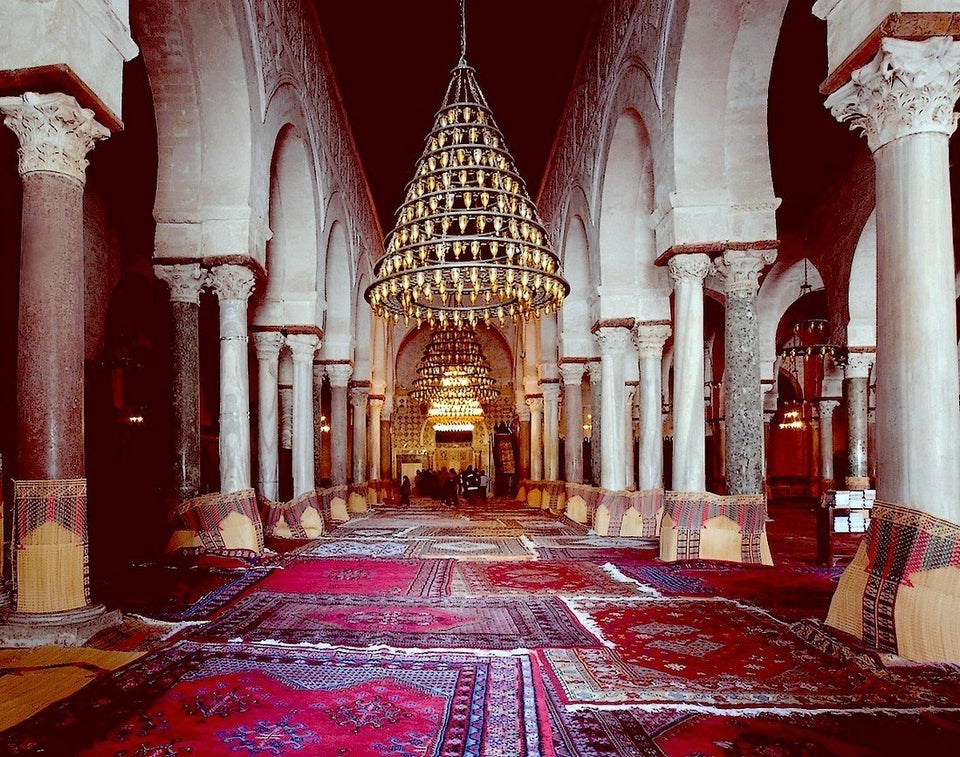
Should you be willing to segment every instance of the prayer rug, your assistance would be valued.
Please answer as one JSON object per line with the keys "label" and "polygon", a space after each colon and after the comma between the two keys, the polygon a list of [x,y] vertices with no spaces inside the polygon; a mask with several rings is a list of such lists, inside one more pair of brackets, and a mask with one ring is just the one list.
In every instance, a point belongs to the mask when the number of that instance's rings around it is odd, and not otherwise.
{"label": "prayer rug", "polygon": [[409,556],[413,549],[413,543],[386,541],[336,539],[314,541],[297,551],[298,556],[316,558],[357,557],[389,559]]}
{"label": "prayer rug", "polygon": [[453,560],[381,560],[339,559],[309,560],[305,558],[281,570],[274,571],[257,586],[255,590],[282,593],[292,593],[342,595],[371,595],[437,597],[449,595],[452,576]]}
{"label": "prayer rug", "polygon": [[191,638],[207,640],[273,641],[292,644],[324,644],[363,647],[379,645],[408,648],[515,649],[519,648],[593,646],[599,642],[582,625],[562,601],[553,597],[509,598],[443,598],[430,601],[404,597],[347,597],[257,592],[243,597],[215,621],[186,629]]}
{"label": "prayer rug", "polygon": [[610,562],[619,565],[632,563],[642,560],[654,560],[658,553],[659,547],[652,545],[645,547],[621,548],[571,547],[536,547],[537,554],[541,560],[565,560],[584,561],[605,563]]}
{"label": "prayer rug", "polygon": [[572,596],[634,597],[638,594],[636,585],[615,580],[599,566],[585,562],[563,561],[549,562],[531,561],[527,562],[511,562],[465,563],[457,564],[455,568],[454,588],[456,593],[497,596],[507,594],[554,594]]}
{"label": "prayer rug", "polygon": [[607,641],[614,643],[616,652],[609,649],[545,650],[543,654],[564,703],[614,703],[618,704],[685,703],[721,707],[832,707],[836,708],[902,706],[908,701],[925,704],[925,691],[904,692],[852,660],[839,660],[802,642],[786,627],[758,611],[724,601],[698,600],[678,601],[649,600],[634,602],[610,602],[597,606],[579,607]]}
{"label": "prayer rug", "polygon": [[648,549],[655,546],[659,548],[658,543],[654,540],[637,537],[614,537],[600,536],[593,534],[578,536],[554,536],[533,534],[531,539],[537,547],[587,548],[606,549],[614,548],[619,549],[623,548]]}
{"label": "prayer rug", "polygon": [[158,565],[136,566],[113,578],[104,588],[105,602],[127,613],[133,613],[167,621],[206,620],[217,611],[266,575],[263,570],[220,571],[197,568],[174,568]]}
{"label": "prayer rug", "polygon": [[537,709],[530,662],[528,657],[488,657],[449,654],[408,656],[354,651],[240,647],[236,645],[201,645],[183,642],[127,666],[122,672],[94,682],[76,694],[0,735],[0,752],[7,754],[106,754],[129,755],[220,754],[277,755],[304,754],[358,757],[421,755],[480,757],[553,757],[551,738]]}
{"label": "prayer rug", "polygon": [[584,536],[588,534],[587,527],[569,520],[562,521],[539,518],[529,518],[518,517],[514,518],[501,518],[501,522],[505,525],[517,528],[527,534],[558,536]]}
{"label": "prayer rug", "polygon": [[754,604],[787,621],[794,621],[805,618],[824,618],[837,585],[841,568],[785,567],[695,560],[671,563],[639,564],[622,563],[618,565],[624,574],[666,595],[675,596],[716,596]]}
{"label": "prayer rug", "polygon": [[412,556],[423,558],[445,558],[454,557],[467,560],[474,559],[488,560],[533,559],[534,555],[526,548],[519,538],[454,538],[446,539],[439,538],[435,539],[423,539],[412,542]]}
{"label": "prayer rug", "polygon": [[420,526],[413,528],[407,536],[415,538],[444,538],[459,537],[463,538],[490,537],[518,537],[523,533],[522,529],[506,525],[493,521],[472,522],[468,521],[462,525],[454,527],[442,527]]}

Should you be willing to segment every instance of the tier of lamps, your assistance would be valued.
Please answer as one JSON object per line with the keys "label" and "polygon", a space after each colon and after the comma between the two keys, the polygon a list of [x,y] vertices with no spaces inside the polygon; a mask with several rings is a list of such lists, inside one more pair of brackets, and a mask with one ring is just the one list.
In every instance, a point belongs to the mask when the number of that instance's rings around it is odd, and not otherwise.
{"label": "tier of lamps", "polygon": [[376,280],[365,290],[365,297],[377,316],[439,327],[472,327],[558,311],[571,288],[562,276],[559,259],[550,247],[536,207],[530,197],[465,56],[465,27],[461,26],[461,55],[409,185],[394,228],[385,239],[385,253],[375,266]]}

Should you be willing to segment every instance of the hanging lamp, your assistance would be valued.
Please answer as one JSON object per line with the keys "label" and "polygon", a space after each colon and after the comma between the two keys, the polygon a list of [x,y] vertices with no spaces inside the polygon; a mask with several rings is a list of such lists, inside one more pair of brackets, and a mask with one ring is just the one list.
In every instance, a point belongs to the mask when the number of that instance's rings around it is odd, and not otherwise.
{"label": "hanging lamp", "polygon": [[475,70],[466,63],[465,0],[461,0],[461,54],[421,156],[397,216],[396,224],[385,240],[385,253],[375,266],[376,280],[365,290],[365,298],[378,316],[433,326],[474,326],[557,312],[571,288],[562,276],[559,259],[550,247],[539,215],[475,78]]}

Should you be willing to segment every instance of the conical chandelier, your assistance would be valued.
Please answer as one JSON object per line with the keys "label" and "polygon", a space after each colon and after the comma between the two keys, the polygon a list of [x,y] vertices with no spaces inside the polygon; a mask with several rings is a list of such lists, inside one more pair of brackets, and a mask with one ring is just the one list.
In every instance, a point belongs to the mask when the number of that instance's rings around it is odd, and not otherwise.
{"label": "conical chandelier", "polygon": [[376,280],[365,290],[365,298],[378,316],[442,327],[499,323],[558,311],[571,288],[562,276],[560,262],[548,243],[543,225],[471,68],[466,62],[464,5],[461,0],[461,57],[455,69],[398,214],[396,224],[385,240],[385,254],[375,265]]}
{"label": "conical chandelier", "polygon": [[471,327],[459,329],[447,328],[434,330],[419,363],[412,396],[422,400],[432,400],[441,396],[451,399],[470,399],[478,401],[487,401],[497,396],[498,392],[493,388],[494,380],[490,373],[490,366],[482,350],[477,334]]}

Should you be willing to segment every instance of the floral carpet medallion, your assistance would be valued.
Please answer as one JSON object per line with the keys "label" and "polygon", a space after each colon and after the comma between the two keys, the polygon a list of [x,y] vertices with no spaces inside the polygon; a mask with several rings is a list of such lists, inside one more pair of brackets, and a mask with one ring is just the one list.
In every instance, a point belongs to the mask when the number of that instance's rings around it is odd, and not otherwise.
{"label": "floral carpet medallion", "polygon": [[[803,706],[807,707],[904,706],[905,692],[852,660],[838,660],[803,642],[786,627],[761,613],[726,601],[671,600],[667,601],[652,600],[627,603],[606,603],[582,608],[616,649],[543,650],[563,703],[612,703],[639,704],[655,702],[691,703],[723,707],[749,706],[762,707]],[[923,699],[923,692],[914,692],[912,698]]]}
{"label": "floral carpet medallion", "polygon": [[454,588],[460,592],[475,595],[490,595],[544,593],[574,596],[583,595],[606,596],[637,596],[636,584],[617,581],[599,567],[587,562],[561,561],[547,562],[518,562],[461,563],[455,566]]}
{"label": "floral carpet medallion", "polygon": [[524,545],[519,538],[503,538],[478,537],[454,539],[430,538],[413,540],[413,556],[424,558],[453,557],[464,559],[532,559],[533,555]]}
{"label": "floral carpet medallion", "polygon": [[342,538],[326,539],[314,541],[300,549],[297,554],[302,557],[325,558],[348,557],[363,557],[389,559],[406,557],[411,550],[411,544],[395,541],[357,540]]}
{"label": "floral carpet medallion", "polygon": [[419,655],[415,657],[377,653],[206,645],[184,642],[144,658],[115,675],[104,678],[0,735],[0,750],[3,754],[112,755],[202,755],[225,754],[260,755],[329,755],[333,757],[454,757],[533,757],[553,754],[549,732],[541,733],[529,658],[458,655]]}
{"label": "floral carpet medallion", "polygon": [[579,622],[562,601],[553,597],[505,598],[478,598],[450,597],[427,601],[405,597],[376,598],[258,592],[247,595],[209,624],[191,627],[187,632],[194,638],[208,640],[274,641],[293,644],[306,643],[364,647],[371,645],[412,648],[516,649],[521,648],[595,646],[599,643]]}

